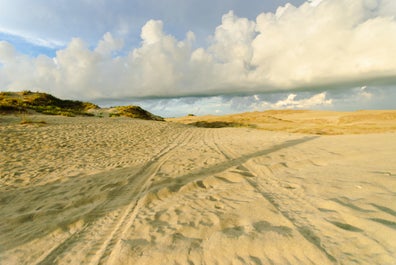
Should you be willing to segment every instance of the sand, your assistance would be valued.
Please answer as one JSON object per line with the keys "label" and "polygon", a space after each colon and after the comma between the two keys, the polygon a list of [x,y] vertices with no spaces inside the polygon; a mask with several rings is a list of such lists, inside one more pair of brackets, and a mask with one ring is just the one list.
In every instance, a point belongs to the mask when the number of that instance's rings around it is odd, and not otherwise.
{"label": "sand", "polygon": [[391,132],[396,132],[396,110],[365,110],[350,112],[324,111],[304,110],[270,110],[262,112],[251,112],[238,114],[219,116],[210,115],[206,116],[190,116],[168,119],[168,121],[186,124],[195,124],[204,127],[217,127],[221,126],[226,127],[249,127],[271,131],[277,131],[323,135],[361,134]]}
{"label": "sand", "polygon": [[14,116],[0,116],[0,264],[285,264],[396,264],[396,133],[385,133],[329,136],[240,128],[198,128],[175,123],[146,121],[123,118],[78,118],[39,116],[28,119],[46,122],[22,124]]}

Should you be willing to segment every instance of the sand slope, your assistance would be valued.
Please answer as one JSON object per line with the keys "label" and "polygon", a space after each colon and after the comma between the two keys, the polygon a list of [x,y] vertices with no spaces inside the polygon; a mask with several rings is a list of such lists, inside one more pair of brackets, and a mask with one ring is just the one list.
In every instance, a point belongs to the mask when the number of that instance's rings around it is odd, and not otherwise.
{"label": "sand slope", "polygon": [[396,133],[361,135],[320,136],[263,131],[245,128],[204,129],[169,123],[133,120],[124,118],[87,118],[39,117],[46,120],[46,125],[20,125],[10,116],[2,116],[0,123],[0,264],[396,264]]}
{"label": "sand slope", "polygon": [[351,112],[321,111],[305,110],[269,110],[269,111],[245,113],[221,116],[191,116],[168,119],[169,121],[187,124],[191,124],[203,127],[250,127],[272,131],[284,131],[296,133],[303,133],[321,135],[365,134],[369,133],[396,132],[396,110],[366,110]]}

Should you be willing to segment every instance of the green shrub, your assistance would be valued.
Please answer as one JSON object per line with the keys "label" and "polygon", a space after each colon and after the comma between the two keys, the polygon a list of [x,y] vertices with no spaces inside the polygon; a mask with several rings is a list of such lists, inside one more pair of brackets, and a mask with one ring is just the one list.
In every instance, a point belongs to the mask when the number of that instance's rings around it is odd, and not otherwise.
{"label": "green shrub", "polygon": [[32,110],[43,114],[54,115],[59,115],[74,116],[78,115],[93,116],[85,111],[91,109],[95,109],[100,108],[96,105],[88,102],[84,102],[71,100],[62,100],[53,96],[49,94],[30,91],[26,90],[21,92],[0,92],[0,111],[7,112],[11,112]]}

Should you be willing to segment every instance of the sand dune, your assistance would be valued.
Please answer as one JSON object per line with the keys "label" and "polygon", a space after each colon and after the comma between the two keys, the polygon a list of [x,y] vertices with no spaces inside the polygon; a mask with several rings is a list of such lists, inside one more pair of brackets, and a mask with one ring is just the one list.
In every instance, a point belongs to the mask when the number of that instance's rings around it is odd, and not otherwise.
{"label": "sand dune", "polygon": [[200,127],[249,127],[273,131],[284,131],[296,133],[300,133],[324,135],[360,134],[390,132],[396,132],[396,110],[370,110],[350,112],[321,111],[303,110],[271,110],[262,112],[254,112],[221,116],[191,116],[168,119],[168,121],[196,125]]}
{"label": "sand dune", "polygon": [[[247,128],[199,128],[173,123],[145,121],[122,118],[101,118],[32,117],[47,123],[21,125],[16,117],[0,116],[0,264],[396,264],[396,133],[325,136],[266,131]],[[343,116],[344,122],[357,124],[360,119]]]}

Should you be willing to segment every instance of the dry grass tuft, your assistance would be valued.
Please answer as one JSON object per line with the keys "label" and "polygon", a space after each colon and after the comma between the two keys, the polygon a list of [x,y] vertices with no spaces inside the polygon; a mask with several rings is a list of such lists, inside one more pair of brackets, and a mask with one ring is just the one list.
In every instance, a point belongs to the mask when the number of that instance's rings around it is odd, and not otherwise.
{"label": "dry grass tuft", "polygon": [[71,100],[63,100],[55,97],[49,94],[37,92],[25,91],[20,92],[0,92],[0,113],[27,113],[32,111],[44,114],[51,115],[76,116],[77,115],[92,116],[86,110],[100,108],[96,105],[91,103]]}

